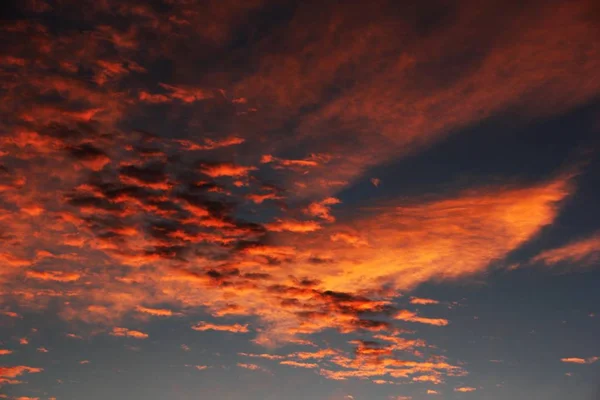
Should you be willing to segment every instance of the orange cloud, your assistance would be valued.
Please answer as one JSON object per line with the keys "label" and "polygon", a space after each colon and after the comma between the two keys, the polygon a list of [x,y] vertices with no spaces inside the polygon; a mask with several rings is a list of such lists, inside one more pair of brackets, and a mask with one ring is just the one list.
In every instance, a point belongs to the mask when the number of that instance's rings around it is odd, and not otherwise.
{"label": "orange cloud", "polygon": [[416,376],[411,379],[415,382],[427,382],[431,383],[435,385],[443,383],[443,381],[439,376],[435,375],[419,375],[421,376]]}
{"label": "orange cloud", "polygon": [[321,229],[320,224],[314,221],[283,220],[279,219],[276,222],[265,224],[265,226],[268,230],[276,232],[281,232],[285,231],[299,233],[304,233],[313,232],[317,230]]}
{"label": "orange cloud", "polygon": [[319,250],[336,260],[324,277],[317,267],[303,266],[301,274],[309,276],[318,276],[324,286],[337,291],[355,290],[359,288],[375,290],[384,281],[392,283],[399,290],[410,289],[427,280],[457,279],[484,271],[489,263],[502,257],[530,239],[543,227],[551,223],[556,215],[561,201],[570,193],[569,180],[561,177],[553,181],[530,187],[503,187],[471,190],[452,198],[376,208],[370,215],[345,223],[352,231],[363,232],[364,239],[369,243],[376,243],[376,247],[352,246],[341,240],[336,241],[336,246],[327,246],[318,234],[297,242],[312,249],[313,254],[318,254]]}
{"label": "orange cloud", "polygon": [[216,163],[218,164],[204,165],[201,168],[201,172],[209,176],[214,178],[219,177],[240,177],[247,176],[250,171],[256,170],[256,167],[248,166],[243,166],[230,163]]}
{"label": "orange cloud", "polygon": [[339,199],[333,197],[329,197],[319,202],[314,202],[310,204],[304,211],[305,213],[314,217],[320,218],[328,222],[334,222],[335,218],[330,214],[331,211],[330,206],[341,203]]}
{"label": "orange cloud", "polygon": [[261,163],[266,164],[273,164],[275,169],[281,169],[286,168],[300,170],[307,168],[316,167],[328,161],[328,157],[322,155],[318,155],[312,154],[309,158],[303,159],[284,159],[275,157],[268,154],[261,157]]}
{"label": "orange cloud", "polygon": [[119,327],[114,327],[112,331],[112,332],[109,333],[113,336],[122,337],[129,337],[137,339],[144,339],[148,338],[148,334],[141,332],[142,331],[131,330],[127,328]]}
{"label": "orange cloud", "polygon": [[476,388],[470,387],[459,387],[454,389],[455,392],[464,392],[464,393],[468,392],[472,392],[476,391]]}
{"label": "orange cloud", "polygon": [[29,270],[25,273],[27,277],[35,279],[62,282],[70,282],[77,281],[82,276],[76,272],[52,271],[41,271]]}
{"label": "orange cloud", "polygon": [[288,360],[284,360],[286,361],[281,361],[280,364],[289,366],[302,368],[313,369],[319,368],[319,365],[315,363],[306,363]]}
{"label": "orange cloud", "polygon": [[161,309],[138,306],[139,307],[136,307],[137,311],[141,312],[142,313],[149,314],[155,316],[171,316],[175,314],[170,310],[168,309]]}
{"label": "orange cloud", "polygon": [[556,264],[562,262],[577,263],[581,263],[584,265],[588,265],[593,263],[600,259],[600,233],[596,233],[590,237],[586,238],[570,243],[558,248],[543,251],[532,259],[533,262],[541,262],[548,265]]}
{"label": "orange cloud", "polygon": [[268,372],[268,370],[260,366],[255,364],[241,363],[237,363],[237,365],[238,367],[246,369],[255,371],[259,371]]}
{"label": "orange cloud", "polygon": [[419,317],[416,313],[406,310],[401,310],[393,317],[396,319],[411,322],[426,324],[438,326],[445,326],[449,324],[448,320],[439,318],[431,318]]}
{"label": "orange cloud", "polygon": [[191,365],[187,364],[184,366],[189,367],[191,367],[199,371],[202,371],[207,369],[210,368],[209,366],[205,365]]}
{"label": "orange cloud", "polygon": [[358,236],[352,234],[340,232],[341,233],[335,233],[331,235],[330,239],[335,242],[340,241],[341,241],[354,246],[364,246],[368,245],[367,241]]}
{"label": "orange cloud", "polygon": [[238,353],[239,355],[247,357],[258,358],[262,358],[270,360],[280,360],[285,358],[285,357],[280,355],[266,354],[261,354],[243,353]]}
{"label": "orange cloud", "polygon": [[12,350],[4,349],[0,349],[0,356],[4,355],[8,355],[13,353],[13,351]]}
{"label": "orange cloud", "polygon": [[411,304],[420,305],[428,305],[439,304],[439,301],[431,299],[426,298],[412,297],[411,296],[410,302]]}
{"label": "orange cloud", "polygon": [[248,326],[247,324],[243,325],[238,323],[230,325],[221,325],[205,322],[200,322],[192,327],[193,330],[200,331],[214,330],[217,331],[225,331],[235,333],[245,333],[249,332]]}
{"label": "orange cloud", "polygon": [[237,145],[244,143],[245,139],[235,136],[234,136],[216,140],[209,139],[205,139],[203,144],[199,144],[188,140],[176,140],[181,146],[187,150],[191,151],[204,150],[211,150],[226,147]]}
{"label": "orange cloud", "polygon": [[43,368],[39,368],[19,365],[20,366],[4,367],[0,367],[0,377],[5,378],[15,378],[25,373],[38,373],[43,371]]}
{"label": "orange cloud", "polygon": [[570,357],[568,358],[562,358],[561,361],[565,363],[584,364],[592,364],[600,360],[600,357],[590,357],[586,359],[574,357]]}

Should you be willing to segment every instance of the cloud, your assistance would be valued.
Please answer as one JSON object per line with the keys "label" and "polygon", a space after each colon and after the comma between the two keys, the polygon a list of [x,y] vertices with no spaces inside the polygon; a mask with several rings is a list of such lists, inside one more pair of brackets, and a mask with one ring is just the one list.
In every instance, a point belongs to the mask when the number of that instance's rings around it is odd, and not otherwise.
{"label": "cloud", "polygon": [[0,349],[0,356],[4,355],[8,355],[13,353],[13,351],[8,349]]}
{"label": "cloud", "polygon": [[464,393],[468,392],[472,392],[476,391],[476,388],[470,387],[459,387],[454,389],[455,392],[464,392]]}
{"label": "cloud", "polygon": [[421,376],[416,376],[411,379],[415,382],[427,382],[436,385],[443,383],[443,380],[437,375],[419,375]]}
{"label": "cloud", "polygon": [[335,218],[331,215],[331,211],[330,206],[341,203],[339,199],[333,197],[329,197],[319,202],[314,202],[308,205],[304,212],[308,215],[315,217],[320,218],[328,222],[334,222]]}
{"label": "cloud", "polygon": [[281,360],[285,358],[284,356],[271,354],[262,354],[242,353],[238,353],[239,355],[247,357],[257,358],[261,358],[271,360]]}
{"label": "cloud", "polygon": [[210,368],[209,366],[205,365],[191,365],[187,364],[184,366],[193,368],[199,371],[202,371],[207,369]]}
{"label": "cloud", "polygon": [[325,155],[321,155],[313,154],[309,157],[304,159],[288,159],[278,158],[268,154],[261,156],[261,164],[271,164],[276,169],[289,169],[297,171],[302,171],[308,168],[312,168],[317,167],[328,162],[329,158]]}
{"label": "cloud", "polygon": [[1,366],[0,369],[0,378],[15,378],[22,375],[26,373],[38,373],[43,371],[43,368],[32,367],[20,365],[16,366],[11,366],[7,367]]}
{"label": "cloud", "polygon": [[245,139],[236,136],[226,137],[227,138],[212,140],[214,139],[204,139],[204,143],[200,144],[186,139],[175,140],[175,142],[181,145],[184,149],[189,151],[208,150],[212,150],[241,144],[245,142]]}
{"label": "cloud", "polygon": [[319,368],[319,365],[315,363],[306,363],[289,360],[285,360],[280,362],[281,365],[287,365],[289,366],[302,368],[313,369]]}
{"label": "cloud", "polygon": [[540,262],[550,266],[558,263],[573,263],[583,265],[591,265],[600,259],[600,233],[597,233],[589,237],[578,240],[557,248],[543,251],[532,259],[533,262]]}
{"label": "cloud", "polygon": [[166,92],[162,94],[153,94],[142,90],[139,94],[139,99],[142,101],[152,103],[163,103],[178,100],[184,103],[189,104],[202,100],[205,100],[213,97],[211,93],[203,89],[191,87],[178,86],[164,83],[160,83],[159,86]]}
{"label": "cloud", "polygon": [[440,318],[433,318],[419,317],[416,313],[406,310],[401,310],[393,317],[396,319],[411,322],[426,324],[438,326],[445,326],[449,324],[448,320]]}
{"label": "cloud", "polygon": [[[528,115],[540,116],[574,107],[597,95],[600,85],[590,77],[598,70],[598,44],[588,44],[597,27],[579,17],[589,11],[586,4],[575,2],[540,9],[526,4],[498,16],[493,6],[449,5],[447,18],[434,29],[421,22],[399,23],[415,11],[385,1],[339,8],[324,3],[315,20],[314,5],[301,3],[274,32],[261,28],[260,40],[243,32],[270,8],[259,1],[194,4],[170,2],[166,15],[145,4],[82,2],[82,15],[64,15],[56,8],[51,19],[91,21],[94,27],[80,35],[43,26],[45,19],[5,25],[1,30],[6,43],[20,43],[2,56],[0,164],[0,291],[12,304],[41,311],[58,309],[57,317],[71,322],[113,327],[110,335],[144,339],[147,333],[118,327],[133,314],[144,323],[144,315],[171,317],[175,310],[206,310],[215,317],[252,319],[255,344],[314,345],[312,335],[326,330],[347,340],[365,336],[365,342],[353,341],[351,355],[334,346],[284,355],[242,354],[295,367],[311,367],[329,379],[365,378],[382,382],[445,379],[446,374],[461,374],[463,369],[424,353],[437,351],[417,336],[410,337],[398,327],[408,322],[444,326],[447,318],[428,318],[408,310],[397,310],[395,298],[425,283],[471,279],[537,235],[541,229],[554,221],[562,200],[573,191],[566,176],[531,185],[489,186],[432,195],[380,199],[345,197],[352,182],[368,179],[369,168],[416,153],[457,130],[524,104]],[[563,253],[540,253],[539,262],[586,261],[594,255],[580,246]],[[200,322],[191,329],[249,333],[248,324]],[[162,74],[160,65],[176,65],[177,82]],[[513,30],[497,29],[515,20],[529,21]],[[251,37],[243,51],[235,44],[239,35]],[[412,297],[412,305],[436,304],[435,300]],[[189,43],[198,44],[206,53],[189,52]],[[129,126],[145,126],[155,133],[130,130]],[[588,49],[574,58],[572,48]],[[380,178],[371,178],[370,183],[381,188]],[[342,198],[345,213],[336,212]]]}
{"label": "cloud", "polygon": [[198,331],[209,331],[207,330],[223,331],[235,333],[245,333],[249,332],[248,326],[247,324],[243,325],[237,323],[229,325],[222,325],[205,322],[200,322],[192,327],[192,329]]}
{"label": "cloud", "polygon": [[237,363],[236,365],[241,368],[250,370],[255,371],[269,372],[267,369],[256,364],[241,363]]}
{"label": "cloud", "polygon": [[592,364],[600,360],[600,357],[590,357],[585,359],[583,358],[573,357],[570,357],[566,358],[562,358],[561,361],[565,363],[584,364]]}
{"label": "cloud", "polygon": [[76,272],[52,271],[41,271],[29,270],[25,273],[27,277],[35,279],[55,281],[60,282],[72,282],[77,280],[82,276]]}
{"label": "cloud", "polygon": [[149,335],[143,332],[121,327],[114,327],[112,331],[109,333],[113,336],[122,337],[128,337],[138,339],[145,339],[149,337]]}
{"label": "cloud", "polygon": [[169,310],[170,309],[151,308],[140,306],[136,307],[136,308],[138,312],[147,314],[155,316],[170,316],[174,315],[173,311]]}
{"label": "cloud", "polygon": [[243,177],[247,176],[250,171],[256,170],[256,167],[250,166],[246,166],[238,165],[231,163],[217,163],[213,164],[208,164],[202,165],[200,169],[202,173],[206,174],[207,176],[215,178],[218,177]]}
{"label": "cloud", "polygon": [[411,297],[410,300],[410,304],[419,305],[430,305],[439,304],[439,301],[432,299],[416,297]]}
{"label": "cloud", "polygon": [[321,229],[321,225],[317,222],[313,221],[284,220],[279,219],[274,222],[265,224],[265,226],[268,230],[276,232],[283,232],[283,231],[299,233],[304,233],[313,232],[317,230]]}

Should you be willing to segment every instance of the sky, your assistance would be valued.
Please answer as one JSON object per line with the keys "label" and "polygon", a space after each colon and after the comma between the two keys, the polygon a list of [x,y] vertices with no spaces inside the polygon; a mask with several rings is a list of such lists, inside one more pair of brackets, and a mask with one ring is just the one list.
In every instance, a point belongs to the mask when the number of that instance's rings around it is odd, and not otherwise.
{"label": "sky", "polygon": [[600,3],[591,0],[461,1],[124,0],[21,0],[1,2],[0,12],[0,399],[29,400],[191,400],[505,400],[600,400]]}

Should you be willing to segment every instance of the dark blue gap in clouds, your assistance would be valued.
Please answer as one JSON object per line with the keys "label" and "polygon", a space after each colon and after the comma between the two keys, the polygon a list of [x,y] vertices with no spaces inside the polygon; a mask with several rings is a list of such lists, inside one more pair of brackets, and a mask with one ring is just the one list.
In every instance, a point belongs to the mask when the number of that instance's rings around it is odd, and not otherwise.
{"label": "dark blue gap in clouds", "polygon": [[[600,354],[600,317],[590,317],[590,313],[600,311],[600,271],[562,275],[536,268],[508,271],[498,271],[487,277],[485,285],[474,285],[468,282],[426,284],[417,289],[416,295],[447,301],[459,301],[460,305],[447,312],[440,306],[431,306],[430,310],[437,310],[451,321],[450,325],[423,337],[446,351],[450,360],[462,360],[470,374],[463,380],[473,386],[484,385],[486,398],[494,399],[517,398],[560,400],[567,398],[580,399],[589,399],[600,374],[597,364],[587,365],[565,364],[559,358],[570,357],[588,358]],[[489,360],[503,360],[494,364]],[[570,377],[564,374],[573,373]]]}
{"label": "dark blue gap in clouds", "polygon": [[[343,203],[336,208],[352,210],[366,204],[370,205],[377,201],[432,194],[455,193],[461,190],[492,184],[529,183],[539,182],[553,177],[562,170],[585,160],[584,150],[592,146],[598,147],[598,117],[600,99],[562,115],[540,120],[527,120],[506,114],[495,116],[470,127],[450,134],[443,140],[424,150],[398,160],[384,163],[367,171],[361,181],[337,194]],[[372,176],[381,179],[380,188],[374,188],[369,180]]]}

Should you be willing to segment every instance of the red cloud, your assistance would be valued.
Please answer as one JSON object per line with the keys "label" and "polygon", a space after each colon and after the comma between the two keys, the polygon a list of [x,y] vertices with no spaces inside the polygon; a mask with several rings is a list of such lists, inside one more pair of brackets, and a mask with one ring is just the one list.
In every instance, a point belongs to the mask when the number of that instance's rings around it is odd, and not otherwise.
{"label": "red cloud", "polygon": [[256,167],[247,166],[243,166],[230,163],[217,163],[219,164],[205,165],[201,167],[201,172],[211,177],[240,177],[247,176],[250,171],[256,170]]}

